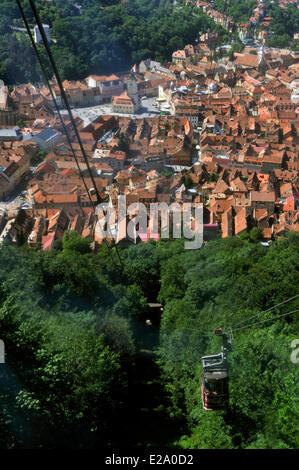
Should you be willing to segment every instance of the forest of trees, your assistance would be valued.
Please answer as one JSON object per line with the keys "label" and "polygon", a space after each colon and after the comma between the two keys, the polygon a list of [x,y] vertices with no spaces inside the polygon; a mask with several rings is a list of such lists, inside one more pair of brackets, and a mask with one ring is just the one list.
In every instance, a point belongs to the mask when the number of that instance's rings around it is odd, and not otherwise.
{"label": "forest of trees", "polygon": [[[227,328],[245,320],[245,325],[275,317],[299,308],[299,298],[266,313],[262,312],[295,295],[299,276],[299,235],[292,233],[267,247],[261,245],[254,231],[241,237],[211,241],[199,250],[185,250],[183,240],[142,243],[120,250],[123,272],[113,263],[105,245],[96,255],[90,251],[90,240],[83,239],[74,232],[66,232],[63,240],[56,242],[54,250],[47,252],[22,246],[3,244],[0,250],[0,336],[6,344],[6,365],[1,365],[0,400],[1,448],[92,448],[111,445],[171,446],[181,448],[299,448],[298,365],[290,360],[292,340],[298,335],[299,320],[296,314],[235,331],[230,359],[230,406],[227,411],[209,412],[202,410],[200,388],[201,356],[220,349],[219,339],[212,334],[214,328],[220,326]],[[147,318],[147,302],[158,300],[163,304],[159,345],[154,344],[155,354],[144,358],[138,349],[136,330]],[[246,323],[246,319],[258,314],[257,318]]]}
{"label": "forest of trees", "polygon": [[214,7],[216,10],[229,16],[237,23],[243,23],[247,22],[252,15],[252,11],[256,6],[256,0],[244,0],[240,2],[239,0],[214,0]]}
{"label": "forest of trees", "polygon": [[[224,42],[237,35],[236,31],[231,35],[213,22],[202,10],[190,4],[187,6],[182,3],[179,9],[173,8],[172,0],[129,0],[121,4],[118,0],[95,0],[81,1],[81,13],[71,0],[54,0],[50,2],[35,0],[43,23],[50,24],[53,54],[63,79],[75,80],[84,78],[90,74],[103,74],[125,70],[144,59],[149,57],[159,61],[169,61],[174,50],[182,48],[188,43],[194,43],[200,34],[210,30],[218,31]],[[10,27],[24,27],[16,2],[1,0],[0,5],[0,78],[9,84],[41,81],[41,73],[28,37],[25,33],[14,30]],[[299,11],[294,5],[282,10],[276,3],[266,2],[267,15],[272,17],[271,28],[274,34],[266,44],[272,47],[290,47],[295,50],[299,47],[298,41],[293,40],[293,34],[299,31]],[[256,0],[215,0],[215,9],[232,17],[237,24],[248,21],[256,4]],[[35,24],[28,0],[23,0],[22,5],[32,28]],[[43,46],[38,46],[50,77],[52,73]]]}
{"label": "forest of trees", "polygon": [[[188,43],[194,43],[199,34],[215,28],[214,22],[204,14],[202,10],[198,10],[196,16],[191,16],[192,8],[185,6],[180,9],[174,9],[171,0],[129,0],[125,2],[91,0],[80,2],[82,5],[81,14],[70,0],[55,0],[48,2],[37,0],[36,4],[40,13],[42,22],[50,25],[53,53],[63,79],[75,80],[84,78],[90,74],[103,74],[125,70],[144,59],[151,58],[160,61],[169,61],[174,50],[181,49]],[[0,53],[0,78],[6,80],[8,84],[29,82],[36,82],[42,78],[29,39],[25,33],[13,31],[10,26],[24,27],[16,3],[3,0],[0,4],[0,32],[1,36]],[[23,0],[25,14],[33,28],[35,22],[27,0]],[[46,55],[43,46],[38,45],[47,67]],[[218,25],[216,29],[223,34],[227,34]],[[49,75],[53,74],[49,66]]]}
{"label": "forest of trees", "polygon": [[270,28],[273,34],[267,42],[267,46],[272,47],[276,47],[281,48],[285,47],[294,50],[299,50],[299,42],[293,39],[293,35],[299,32],[299,11],[296,5],[289,6],[287,9],[282,9],[276,4],[269,1],[266,5],[267,7],[267,16],[273,18]]}

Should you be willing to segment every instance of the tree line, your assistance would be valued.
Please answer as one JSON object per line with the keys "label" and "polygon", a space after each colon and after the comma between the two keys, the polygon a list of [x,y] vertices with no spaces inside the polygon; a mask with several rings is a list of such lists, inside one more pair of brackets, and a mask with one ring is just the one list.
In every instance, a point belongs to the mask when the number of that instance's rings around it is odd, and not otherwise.
{"label": "tree line", "polygon": [[[170,61],[173,51],[184,47],[188,43],[193,43],[198,36],[215,26],[214,22],[201,11],[192,17],[192,9],[186,5],[180,9],[174,9],[171,0],[132,0],[122,3],[111,0],[81,2],[82,7],[80,12],[70,0],[55,0],[48,2],[37,0],[36,3],[42,22],[49,25],[52,42],[52,50],[58,67],[63,79],[75,80],[84,78],[90,74],[104,74],[129,69],[133,64],[150,57],[159,61]],[[41,74],[27,34],[12,30],[10,26],[24,27],[16,4],[3,0],[0,6],[0,32],[2,38],[0,48],[0,76],[10,84],[17,83],[41,81]],[[35,24],[28,0],[22,2],[31,27]],[[53,75],[42,44],[38,46],[49,75]]]}
{"label": "tree line", "polygon": [[271,2],[267,2],[266,6],[267,8],[267,16],[272,18],[270,25],[270,29],[272,33],[271,37],[267,41],[266,45],[270,47],[282,48],[286,48],[292,50],[299,50],[299,42],[293,38],[294,34],[299,32],[299,11],[296,5],[291,5],[284,9],[280,8],[277,4]]}

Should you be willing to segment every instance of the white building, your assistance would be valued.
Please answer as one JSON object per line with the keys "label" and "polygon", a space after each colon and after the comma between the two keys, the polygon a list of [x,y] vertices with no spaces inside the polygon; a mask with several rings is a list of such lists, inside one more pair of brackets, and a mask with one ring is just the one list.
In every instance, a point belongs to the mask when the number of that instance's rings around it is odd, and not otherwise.
{"label": "white building", "polygon": [[[37,24],[34,28],[34,35],[35,43],[39,43],[42,42],[42,38]],[[49,25],[43,24],[43,26],[48,42],[50,42],[50,29]]]}
{"label": "white building", "polygon": [[128,96],[132,99],[135,105],[139,108],[140,104],[138,92],[138,88],[137,83],[134,79],[129,79],[127,82],[127,92]]}

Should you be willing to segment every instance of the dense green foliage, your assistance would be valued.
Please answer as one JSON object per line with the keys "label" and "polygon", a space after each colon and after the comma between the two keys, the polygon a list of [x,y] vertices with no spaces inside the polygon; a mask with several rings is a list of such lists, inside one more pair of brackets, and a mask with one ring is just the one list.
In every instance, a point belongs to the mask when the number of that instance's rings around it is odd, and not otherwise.
{"label": "dense green foliage", "polygon": [[229,51],[229,59],[232,61],[236,60],[235,59],[234,53],[236,52],[240,53],[244,49],[244,45],[239,41],[233,43]]}
{"label": "dense green foliage", "polygon": [[[200,33],[205,32],[215,24],[201,10],[193,17],[189,6],[179,10],[173,9],[171,0],[129,0],[125,3],[118,3],[114,1],[105,1],[91,0],[82,3],[81,15],[71,0],[55,0],[48,2],[37,0],[36,3],[43,23],[49,24],[51,29],[52,47],[53,53],[63,78],[72,80],[84,78],[91,73],[103,74],[127,69],[134,64],[149,57],[161,61],[169,61],[173,51],[182,48],[188,43],[193,43]],[[40,71],[28,38],[25,33],[13,31],[10,26],[24,27],[16,3],[3,0],[0,4],[0,32],[1,36],[0,55],[0,76],[10,83],[20,83],[40,80]],[[23,4],[31,26],[35,24],[27,0],[23,0]],[[45,50],[40,44],[39,48],[45,60]],[[53,75],[49,67],[49,76]]]}
{"label": "dense green foliage", "polygon": [[229,16],[237,23],[243,23],[247,22],[252,15],[252,11],[256,6],[256,0],[244,0],[241,2],[238,0],[214,0],[214,7],[216,10]]}
{"label": "dense green foliage", "polygon": [[299,444],[298,367],[290,361],[291,341],[298,335],[299,315],[284,317],[274,322],[267,322],[244,329],[236,330],[234,334],[233,351],[230,355],[230,409],[226,412],[204,412],[201,407],[200,386],[200,357],[221,348],[216,337],[206,336],[215,327],[222,326],[226,327],[244,322],[239,327],[264,320],[299,308],[298,299],[275,310],[246,322],[246,318],[259,313],[286,299],[295,296],[299,278],[299,237],[293,233],[286,239],[279,240],[270,247],[264,247],[258,241],[259,235],[257,231],[242,239],[235,238],[211,242],[197,253],[183,252],[172,257],[162,268],[160,298],[165,304],[162,320],[160,362],[176,414],[187,415],[190,435],[183,438],[177,443],[186,447],[207,448],[297,448]]}
{"label": "dense green foliage", "polygon": [[299,46],[298,41],[293,41],[293,35],[299,31],[299,11],[296,6],[290,6],[286,9],[282,9],[276,3],[267,2],[267,16],[273,18],[270,28],[273,34],[267,42],[267,46],[272,47],[276,47],[281,48],[285,47],[292,50],[297,50]]}
{"label": "dense green foliage", "polygon": [[22,250],[12,246],[2,246],[0,256],[1,300],[0,313],[0,336],[6,343],[6,364],[1,366],[1,383],[0,387],[1,405],[0,419],[2,427],[0,446],[5,448],[22,447],[92,447],[100,443],[107,444],[120,440],[118,428],[123,419],[125,398],[128,393],[128,380],[134,349],[131,333],[126,318],[117,316],[111,309],[120,295],[122,299],[125,288],[115,294],[109,290],[105,273],[98,269],[100,261],[90,253],[88,241],[70,233],[65,236],[61,249],[46,254],[33,251]]}
{"label": "dense green foliage", "polygon": [[119,150],[127,152],[129,150],[130,142],[129,136],[126,134],[120,133],[118,141],[118,148]]}
{"label": "dense green foliage", "polygon": [[[298,314],[234,331],[233,351],[230,355],[230,409],[225,412],[204,412],[201,405],[200,386],[200,356],[220,349],[219,339],[212,334],[213,327],[235,325],[257,314],[249,323],[264,320],[299,308],[298,299],[265,314],[261,312],[296,294],[299,276],[299,237],[295,234],[282,238],[269,247],[261,246],[257,229],[246,237],[212,241],[199,250],[185,250],[183,240],[140,243],[120,251],[124,270],[122,275],[117,267],[115,252],[108,255],[106,245],[97,255],[90,252],[90,241],[68,231],[51,253],[5,244],[0,249],[0,336],[6,343],[6,364],[1,366],[0,397],[1,448],[26,447],[77,447],[90,448],[102,445],[173,445],[185,448],[297,448],[299,443],[298,424],[298,365],[290,361],[291,343],[298,332]],[[137,333],[148,314],[145,302],[158,300],[164,305],[160,331],[160,346],[155,366],[150,356],[143,360],[138,349]],[[142,347],[155,348],[150,330],[144,326]]]}

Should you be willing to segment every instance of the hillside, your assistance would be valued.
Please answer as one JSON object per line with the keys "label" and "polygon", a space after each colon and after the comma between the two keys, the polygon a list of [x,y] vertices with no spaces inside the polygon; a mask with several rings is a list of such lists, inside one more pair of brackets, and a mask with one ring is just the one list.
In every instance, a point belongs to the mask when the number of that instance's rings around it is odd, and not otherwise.
{"label": "hillside", "polygon": [[[299,308],[298,298],[266,313],[262,312],[296,295],[299,275],[299,236],[293,233],[267,247],[247,237],[212,241],[199,251],[185,250],[182,241],[140,244],[120,251],[124,272],[120,273],[104,249],[96,256],[89,251],[89,241],[67,231],[62,244],[57,242],[54,251],[46,253],[11,245],[2,246],[0,253],[1,301],[0,312],[0,336],[6,343],[6,363],[3,367],[0,394],[1,402],[0,423],[5,432],[1,434],[1,448],[35,447],[89,448],[108,445],[138,445],[175,446],[187,448],[298,448],[298,366],[290,360],[292,340],[298,335],[298,317],[296,313],[271,321],[265,321]],[[220,349],[220,344],[212,332],[213,328],[233,326],[240,323],[246,327],[258,321],[263,323],[238,330],[233,328],[233,351],[230,355],[230,407],[227,411],[207,412],[202,410],[200,391],[201,356]],[[160,347],[158,351],[151,328],[144,326],[149,314],[145,303],[158,298],[164,305],[160,329]],[[142,342],[157,353],[141,352],[136,331],[142,327]]]}
{"label": "hillside", "polygon": [[[74,6],[74,2],[59,0],[45,2],[38,0],[36,3],[42,22],[49,25],[54,56],[63,79],[75,80],[84,78],[92,73],[101,75],[126,69],[148,57],[161,61],[168,61],[173,51],[182,48],[188,43],[193,43],[200,32],[204,32],[216,25],[204,13],[199,11],[196,17],[192,16],[190,8],[174,9],[171,0],[129,0],[125,3],[110,2],[91,0],[79,2],[82,6],[80,11]],[[3,0],[0,5],[0,32],[2,39],[0,47],[0,77],[10,84],[16,83],[35,82],[40,80],[40,71],[27,35],[14,30],[10,27],[24,27],[16,4]],[[31,27],[35,25],[28,1],[24,1],[25,13]],[[47,60],[42,46],[40,46],[46,64]],[[52,76],[52,70],[48,66],[49,76]],[[223,31],[218,25],[215,30]]]}

